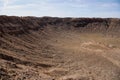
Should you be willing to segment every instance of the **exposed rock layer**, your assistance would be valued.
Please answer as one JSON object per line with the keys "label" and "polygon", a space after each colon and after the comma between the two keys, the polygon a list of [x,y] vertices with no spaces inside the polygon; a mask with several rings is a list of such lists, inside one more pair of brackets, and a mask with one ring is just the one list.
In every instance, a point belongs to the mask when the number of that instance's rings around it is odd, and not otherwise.
{"label": "exposed rock layer", "polygon": [[69,30],[74,28],[77,29],[82,32],[88,31],[93,32],[105,32],[120,33],[120,26],[119,28],[120,24],[120,19],[114,18],[61,18],[53,17],[55,18],[49,17],[40,17],[42,18],[34,17],[23,17],[7,16],[0,16],[0,33],[18,34],[20,34],[29,32],[29,30],[37,30],[42,29],[47,26],[55,26],[55,28],[63,27],[61,28]]}

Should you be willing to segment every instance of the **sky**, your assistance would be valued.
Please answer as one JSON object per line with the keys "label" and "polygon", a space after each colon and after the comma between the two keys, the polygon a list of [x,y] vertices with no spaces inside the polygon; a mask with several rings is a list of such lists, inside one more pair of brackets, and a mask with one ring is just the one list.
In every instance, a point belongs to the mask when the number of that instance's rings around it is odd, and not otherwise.
{"label": "sky", "polygon": [[59,17],[94,17],[111,18],[120,18],[120,0],[0,0],[0,15],[17,16],[35,16],[40,17],[44,16]]}

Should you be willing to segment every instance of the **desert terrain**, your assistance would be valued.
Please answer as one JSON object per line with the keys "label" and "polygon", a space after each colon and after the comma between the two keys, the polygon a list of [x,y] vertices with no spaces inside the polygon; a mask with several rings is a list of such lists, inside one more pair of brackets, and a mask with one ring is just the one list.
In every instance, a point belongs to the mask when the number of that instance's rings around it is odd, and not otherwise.
{"label": "desert terrain", "polygon": [[6,16],[0,16],[0,80],[120,80],[120,19],[116,18],[68,18],[46,17],[26,17]]}

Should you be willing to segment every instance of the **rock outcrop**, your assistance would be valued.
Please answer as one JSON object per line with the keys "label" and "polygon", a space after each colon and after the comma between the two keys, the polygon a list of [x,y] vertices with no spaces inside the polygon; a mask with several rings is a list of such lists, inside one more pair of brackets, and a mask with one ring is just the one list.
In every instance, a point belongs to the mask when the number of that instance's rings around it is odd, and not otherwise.
{"label": "rock outcrop", "polygon": [[0,34],[5,33],[13,34],[17,34],[28,33],[30,29],[31,30],[37,30],[44,29],[44,27],[49,26],[56,26],[53,28],[57,28],[56,29],[60,27],[63,27],[61,28],[69,30],[74,28],[75,29],[79,30],[81,32],[89,32],[87,31],[94,32],[102,32],[106,33],[107,32],[116,33],[120,33],[120,26],[119,28],[120,24],[120,19],[114,18],[65,18],[49,17],[24,17],[8,16],[0,16]]}

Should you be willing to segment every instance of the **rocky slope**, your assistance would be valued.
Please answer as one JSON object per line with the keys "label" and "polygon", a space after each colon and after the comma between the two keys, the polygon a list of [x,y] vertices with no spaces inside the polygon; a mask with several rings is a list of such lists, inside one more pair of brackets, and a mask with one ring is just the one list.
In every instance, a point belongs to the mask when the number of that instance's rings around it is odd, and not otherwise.
{"label": "rocky slope", "polygon": [[[77,29],[82,32],[82,31],[99,32],[112,32],[119,33],[120,31],[119,32],[120,26],[119,28],[120,24],[120,19],[104,18],[105,19],[99,18],[60,18],[54,17],[56,18],[48,17],[44,17],[40,18],[34,17],[21,17],[9,16],[11,17],[5,16],[0,16],[0,33],[18,34],[26,33],[30,31],[28,30],[37,30],[42,29],[47,26],[56,26],[54,27],[55,29],[62,28],[70,30],[72,28]],[[57,27],[58,26],[60,27]]]}
{"label": "rocky slope", "polygon": [[119,60],[120,54],[120,19],[114,18],[68,18],[46,17],[27,17],[5,16],[0,16],[0,71],[0,79],[3,80],[120,80],[120,58]]}

